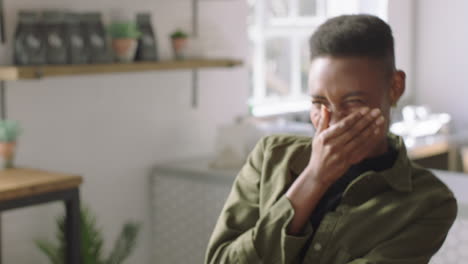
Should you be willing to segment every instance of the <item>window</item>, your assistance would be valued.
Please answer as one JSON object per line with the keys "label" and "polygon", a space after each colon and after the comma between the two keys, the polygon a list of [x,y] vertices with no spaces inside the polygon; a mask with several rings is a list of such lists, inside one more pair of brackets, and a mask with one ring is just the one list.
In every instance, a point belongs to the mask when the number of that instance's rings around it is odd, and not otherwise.
{"label": "window", "polygon": [[307,86],[309,62],[308,40],[313,31],[329,17],[347,13],[365,12],[380,15],[385,14],[386,6],[386,1],[379,0],[257,0],[247,0],[249,7],[248,27],[251,55],[251,91],[249,103],[252,116],[265,116],[293,112],[307,111],[310,107],[310,99]]}

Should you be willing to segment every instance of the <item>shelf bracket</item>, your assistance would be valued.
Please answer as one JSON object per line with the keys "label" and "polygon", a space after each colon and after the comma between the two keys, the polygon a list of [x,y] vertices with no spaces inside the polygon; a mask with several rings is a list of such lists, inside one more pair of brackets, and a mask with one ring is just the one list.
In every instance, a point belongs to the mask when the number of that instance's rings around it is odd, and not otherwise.
{"label": "shelf bracket", "polygon": [[6,30],[4,14],[5,14],[4,9],[4,0],[0,0],[0,39],[1,43],[4,44],[6,43],[6,34],[5,30]]}
{"label": "shelf bracket", "polygon": [[6,105],[6,81],[2,80],[1,82],[0,80],[0,118],[3,120],[5,120],[7,116]]}
{"label": "shelf bracket", "polygon": [[[199,11],[199,0],[192,0],[192,37],[196,38],[198,35],[199,27],[198,23]],[[192,106],[193,108],[197,108],[198,104],[198,97],[199,75],[198,69],[193,69],[191,79],[192,77]]]}

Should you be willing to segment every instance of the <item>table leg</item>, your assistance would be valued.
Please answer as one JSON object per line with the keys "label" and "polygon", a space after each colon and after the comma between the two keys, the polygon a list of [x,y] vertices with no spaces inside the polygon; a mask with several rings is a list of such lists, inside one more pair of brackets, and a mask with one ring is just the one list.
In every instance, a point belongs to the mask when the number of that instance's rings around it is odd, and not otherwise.
{"label": "table leg", "polygon": [[2,245],[3,247],[2,242],[2,222],[1,213],[0,215],[0,264],[4,263],[3,262],[3,256]]}
{"label": "table leg", "polygon": [[80,249],[81,245],[80,226],[80,210],[79,189],[74,189],[73,193],[71,198],[65,201],[66,205],[66,221],[65,226],[66,244],[66,256],[65,256],[67,264],[81,264],[81,253]]}

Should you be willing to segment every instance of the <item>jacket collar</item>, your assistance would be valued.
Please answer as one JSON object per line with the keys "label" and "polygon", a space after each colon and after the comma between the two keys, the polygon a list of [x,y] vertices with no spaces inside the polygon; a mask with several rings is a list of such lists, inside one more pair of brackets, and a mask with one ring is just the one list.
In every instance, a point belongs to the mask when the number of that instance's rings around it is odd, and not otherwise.
{"label": "jacket collar", "polygon": [[[412,191],[411,168],[411,162],[408,157],[406,148],[402,138],[398,136],[389,133],[388,136],[389,142],[398,152],[397,158],[392,168],[379,172],[375,173],[383,178],[388,185],[397,191],[404,192],[408,192]],[[300,175],[307,165],[311,154],[311,142],[300,146],[297,151],[293,154],[290,165],[290,169],[297,175]],[[358,176],[350,185],[353,185],[355,181],[357,181],[362,177]]]}

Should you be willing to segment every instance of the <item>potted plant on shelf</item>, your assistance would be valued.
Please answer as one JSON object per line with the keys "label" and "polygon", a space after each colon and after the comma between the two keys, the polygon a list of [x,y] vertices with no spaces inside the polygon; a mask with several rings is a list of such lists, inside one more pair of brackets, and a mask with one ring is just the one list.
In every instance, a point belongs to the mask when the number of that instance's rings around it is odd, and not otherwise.
{"label": "potted plant on shelf", "polygon": [[[96,218],[92,213],[89,208],[83,207],[80,214],[81,220],[81,248],[82,264],[121,264],[130,256],[134,249],[141,226],[139,223],[131,222],[125,223],[112,249],[107,257],[103,257],[103,236],[96,223]],[[56,236],[58,240],[58,245],[46,240],[35,240],[36,245],[49,259],[51,264],[64,264],[66,243],[65,234],[65,217],[63,215],[57,219],[57,231]]]}
{"label": "potted plant on shelf", "polygon": [[173,50],[175,59],[179,60],[185,58],[188,40],[188,34],[183,31],[179,29],[178,29],[170,35]]}
{"label": "potted plant on shelf", "polygon": [[2,160],[2,165],[3,169],[12,168],[14,167],[14,161],[16,146],[17,138],[21,131],[18,122],[9,120],[0,120],[0,156]]}
{"label": "potted plant on shelf", "polygon": [[137,24],[132,22],[114,22],[109,26],[108,31],[112,39],[112,46],[114,53],[116,57],[119,62],[133,62],[137,48],[138,42],[138,38],[142,35],[138,28]]}

